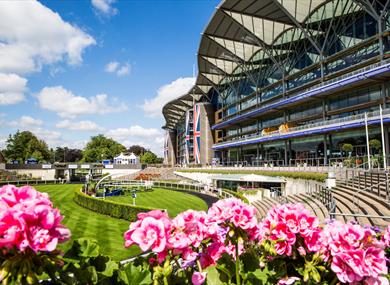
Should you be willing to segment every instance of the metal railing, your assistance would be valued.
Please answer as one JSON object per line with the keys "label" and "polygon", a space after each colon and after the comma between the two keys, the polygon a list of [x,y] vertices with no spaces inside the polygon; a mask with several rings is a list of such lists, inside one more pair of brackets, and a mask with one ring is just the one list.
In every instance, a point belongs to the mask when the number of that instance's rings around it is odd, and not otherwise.
{"label": "metal railing", "polygon": [[[325,126],[329,127],[329,126],[333,125],[338,126],[345,124],[346,122],[353,123],[360,122],[364,122],[365,118],[365,114],[360,114],[356,115],[353,115],[342,118],[327,120],[319,122],[296,127],[292,127],[285,131],[281,132],[278,130],[265,134],[257,133],[235,138],[231,140],[220,143],[214,144],[215,147],[227,145],[231,143],[238,142],[243,142],[252,139],[265,137],[270,138],[275,137],[280,135],[293,134],[305,130],[321,128]],[[380,111],[367,112],[367,119],[379,119]],[[382,114],[384,118],[390,118],[390,108],[385,108],[387,109],[383,109]]]}
{"label": "metal railing", "polygon": [[6,181],[0,181],[0,186],[7,185],[13,185],[17,186],[24,185],[36,185],[55,184],[63,184],[67,183],[67,180],[63,179],[46,180],[34,179],[30,179],[28,180],[24,180]]}
{"label": "metal railing", "polygon": [[[307,88],[302,91],[300,91],[295,94],[288,97],[287,98],[293,98],[296,96],[301,96],[306,93],[307,93],[316,89],[320,89],[320,88],[351,77],[370,70],[389,64],[390,60],[384,60],[386,61],[381,61],[353,71],[323,82],[317,84]],[[266,108],[275,104],[282,103],[286,98],[285,98],[279,100],[274,100],[270,99],[271,102],[259,105],[257,105],[257,108]],[[237,117],[237,112],[233,115],[222,119],[218,124],[227,122],[235,118],[235,114]],[[241,111],[238,113],[240,117],[241,116],[245,115],[254,111],[252,108],[251,110],[247,110]],[[254,106],[252,104],[249,108]]]}

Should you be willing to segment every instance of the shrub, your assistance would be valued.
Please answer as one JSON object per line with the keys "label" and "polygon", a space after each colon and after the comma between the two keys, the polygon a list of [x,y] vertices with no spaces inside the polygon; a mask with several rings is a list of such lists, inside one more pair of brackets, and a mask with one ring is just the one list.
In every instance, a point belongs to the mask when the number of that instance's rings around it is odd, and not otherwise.
{"label": "shrub", "polygon": [[116,218],[132,221],[136,219],[138,213],[145,212],[152,210],[154,208],[134,206],[126,204],[92,197],[87,195],[78,190],[75,191],[74,201],[79,205],[83,207],[98,213],[110,216]]}
{"label": "shrub", "polygon": [[242,194],[242,193],[237,192],[227,189],[223,189],[222,191],[230,194],[248,204],[249,204],[249,200],[243,195]]}
{"label": "shrub", "polygon": [[306,172],[298,172],[276,171],[254,170],[239,170],[217,169],[184,169],[177,172],[190,172],[188,173],[195,172],[201,173],[218,174],[254,174],[267,176],[292,178],[296,179],[315,180],[320,182],[324,182],[328,175],[324,173]]}

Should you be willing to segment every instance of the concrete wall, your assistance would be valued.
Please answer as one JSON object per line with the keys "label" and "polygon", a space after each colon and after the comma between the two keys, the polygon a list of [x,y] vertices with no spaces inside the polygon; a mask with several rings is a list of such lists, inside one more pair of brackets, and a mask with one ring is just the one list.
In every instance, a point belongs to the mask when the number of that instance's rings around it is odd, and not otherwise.
{"label": "concrete wall", "polygon": [[55,169],[20,169],[16,170],[11,170],[21,175],[27,175],[33,177],[31,178],[36,178],[44,180],[54,180],[55,178]]}
{"label": "concrete wall", "polygon": [[128,175],[136,173],[142,170],[140,169],[103,169],[103,173],[113,174],[122,175]]}
{"label": "concrete wall", "polygon": [[[286,178],[285,191],[286,195],[291,195],[303,193],[310,191],[314,191],[316,186],[316,185],[320,184],[320,182],[312,180]],[[322,184],[325,186],[324,182]]]}
{"label": "concrete wall", "polygon": [[0,170],[5,170],[5,163],[0,163]]}

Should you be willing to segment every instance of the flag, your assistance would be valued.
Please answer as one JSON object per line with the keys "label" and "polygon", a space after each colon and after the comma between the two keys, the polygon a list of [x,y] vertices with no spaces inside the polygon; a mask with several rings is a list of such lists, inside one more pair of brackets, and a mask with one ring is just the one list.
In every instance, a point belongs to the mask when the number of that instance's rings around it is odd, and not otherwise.
{"label": "flag", "polygon": [[193,118],[194,123],[193,126],[193,152],[194,156],[195,164],[199,164],[201,163],[200,158],[200,137],[201,133],[200,128],[200,107],[199,103],[194,105]]}
{"label": "flag", "polygon": [[190,113],[188,110],[186,113],[185,130],[185,164],[189,164],[189,157],[190,139]]}

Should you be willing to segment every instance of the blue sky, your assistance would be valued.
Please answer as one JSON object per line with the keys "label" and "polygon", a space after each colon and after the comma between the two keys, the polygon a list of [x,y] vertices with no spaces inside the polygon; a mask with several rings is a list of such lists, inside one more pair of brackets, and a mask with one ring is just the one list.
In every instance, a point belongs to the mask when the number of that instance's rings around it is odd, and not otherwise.
{"label": "blue sky", "polygon": [[184,93],[193,83],[192,73],[201,34],[219,1],[210,0],[142,1],[85,0],[81,1],[0,1],[0,148],[4,146],[6,137],[18,129],[32,131],[48,142],[50,146],[65,145],[82,148],[91,135],[103,133],[127,145],[142,144],[162,155],[163,138],[161,108],[162,104]]}

